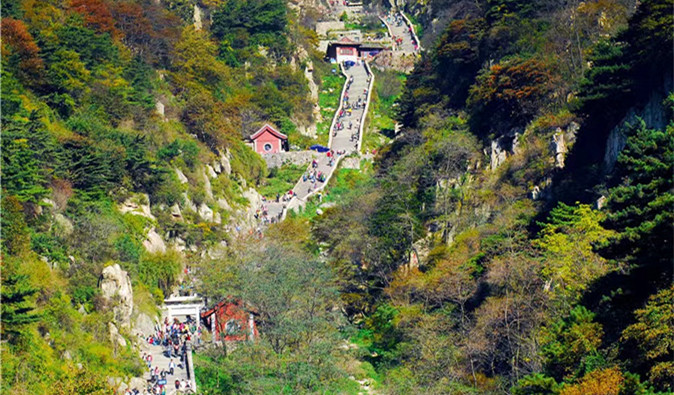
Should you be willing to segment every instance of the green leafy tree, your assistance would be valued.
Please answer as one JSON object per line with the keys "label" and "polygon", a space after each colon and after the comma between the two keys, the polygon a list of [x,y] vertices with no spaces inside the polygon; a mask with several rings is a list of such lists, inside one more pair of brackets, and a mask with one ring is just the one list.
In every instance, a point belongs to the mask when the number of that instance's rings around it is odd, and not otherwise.
{"label": "green leafy tree", "polygon": [[607,204],[608,215],[606,225],[620,233],[611,243],[606,254],[615,259],[625,259],[634,264],[646,265],[663,270],[662,274],[671,273],[672,234],[674,219],[674,179],[670,176],[674,170],[674,122],[664,130],[648,129],[641,120],[638,124],[633,126],[625,148],[619,155],[615,178],[620,184],[610,189]]}
{"label": "green leafy tree", "polygon": [[501,134],[512,128],[522,128],[543,108],[551,102],[551,95],[556,79],[553,67],[535,58],[528,59],[516,57],[494,65],[482,71],[478,76],[476,82],[471,88],[467,103],[467,107],[470,113],[470,124],[474,132],[481,136],[486,136],[490,133]]}
{"label": "green leafy tree", "polygon": [[550,376],[559,380],[566,379],[584,371],[584,365],[597,352],[602,340],[603,331],[601,325],[593,321],[594,314],[582,306],[577,306],[570,311],[567,317],[560,319],[543,329],[542,354],[545,359],[544,363],[546,370]]}
{"label": "green leafy tree", "polygon": [[29,116],[28,120],[12,122],[3,124],[2,153],[2,169],[3,187],[10,194],[15,196],[22,202],[39,202],[49,191],[46,187],[50,175],[59,165],[54,139],[45,129],[37,111],[32,111]]}
{"label": "green leafy tree", "polygon": [[635,342],[640,351],[638,363],[640,369],[647,372],[649,380],[661,391],[671,391],[673,387],[672,378],[674,374],[674,333],[672,329],[674,325],[674,287],[662,290],[649,298],[648,302],[644,308],[634,311],[637,321],[623,331],[622,338],[625,347],[631,347]]}
{"label": "green leafy tree", "polygon": [[216,37],[233,43],[235,47],[242,48],[252,45],[254,46],[261,45],[272,49],[277,56],[284,56],[289,54],[288,42],[286,34],[288,21],[285,1],[279,0],[254,0],[250,1],[236,0],[226,0],[213,12],[212,31]]}
{"label": "green leafy tree", "polygon": [[511,393],[514,395],[551,395],[556,394],[558,385],[555,380],[540,373],[534,373],[520,379],[515,386],[511,388]]}
{"label": "green leafy tree", "polygon": [[538,239],[534,241],[534,245],[540,248],[544,256],[542,275],[548,282],[547,286],[551,288],[555,297],[564,304],[576,301],[581,297],[583,291],[595,280],[608,272],[609,268],[605,259],[594,252],[594,246],[607,241],[614,233],[603,228],[601,223],[605,216],[602,212],[594,210],[588,205],[569,206],[561,202],[556,208],[552,210],[547,222],[543,226]]}
{"label": "green leafy tree", "polygon": [[27,252],[30,246],[30,234],[24,216],[23,207],[18,199],[14,196],[8,195],[3,189],[2,204],[2,214],[1,218],[2,232],[2,250],[3,254],[18,256]]}
{"label": "green leafy tree", "polygon": [[28,324],[36,322],[41,318],[40,315],[34,313],[36,306],[34,301],[34,297],[39,291],[39,289],[31,285],[27,275],[17,273],[16,269],[17,263],[13,258],[9,262],[6,257],[2,269],[2,321],[1,332],[3,340],[8,340],[13,343],[19,342],[21,333]]}

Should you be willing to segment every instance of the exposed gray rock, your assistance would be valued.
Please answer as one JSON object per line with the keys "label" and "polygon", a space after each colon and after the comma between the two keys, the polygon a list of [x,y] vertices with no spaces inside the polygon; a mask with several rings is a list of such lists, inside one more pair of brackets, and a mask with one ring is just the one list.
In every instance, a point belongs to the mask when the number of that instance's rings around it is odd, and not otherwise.
{"label": "exposed gray rock", "polygon": [[358,157],[348,157],[341,160],[341,167],[345,169],[360,169],[360,158]]}
{"label": "exposed gray rock", "polygon": [[54,216],[54,220],[57,225],[59,230],[58,234],[61,236],[68,236],[72,234],[74,227],[71,221],[66,217],[63,214],[57,213]]}
{"label": "exposed gray rock", "polygon": [[183,184],[188,182],[188,179],[180,169],[176,168],[175,167],[175,171],[178,178],[181,183],[183,183]]}
{"label": "exposed gray rock", "polygon": [[166,245],[160,234],[159,236],[154,227],[149,230],[146,240],[143,243],[143,245],[148,252],[153,253],[162,252],[160,253],[166,252]]}
{"label": "exposed gray rock", "polygon": [[146,194],[137,194],[127,199],[125,202],[118,206],[119,211],[122,213],[130,213],[134,215],[139,215],[153,220],[157,220],[152,213],[150,208],[149,201],[149,196]]}
{"label": "exposed gray rock", "polygon": [[133,328],[134,332],[143,334],[143,335],[147,336],[154,333],[154,327],[155,323],[153,319],[148,315],[143,313],[139,313],[135,318],[133,324]]}
{"label": "exposed gray rock", "polygon": [[217,174],[212,166],[208,165],[206,165],[206,171],[209,177],[212,178],[216,178],[217,176]]}
{"label": "exposed gray rock", "polygon": [[197,207],[195,203],[190,199],[186,192],[183,192],[184,201],[185,207],[191,210],[196,213],[197,211]]}
{"label": "exposed gray rock", "polygon": [[100,281],[101,295],[107,307],[112,309],[114,316],[114,322],[125,328],[129,328],[131,315],[133,310],[133,292],[130,279],[128,273],[120,268],[118,263],[103,269]]}
{"label": "exposed gray rock", "polygon": [[109,332],[111,343],[116,344],[121,347],[126,347],[127,343],[123,336],[121,336],[117,327],[113,322],[109,322],[108,325]]}
{"label": "exposed gray rock", "polygon": [[213,195],[212,188],[209,177],[207,175],[206,170],[202,170],[202,176],[204,180],[204,190],[207,197],[208,198],[212,200],[214,198]]}
{"label": "exposed gray rock", "polygon": [[501,147],[499,139],[491,141],[490,160],[490,166],[491,170],[495,170],[497,168],[503,163],[504,163],[507,157],[506,150]]}
{"label": "exposed gray rock", "polygon": [[231,207],[225,198],[219,198],[217,201],[218,206],[223,209],[226,210],[231,211]]}
{"label": "exposed gray rock", "polygon": [[198,4],[194,3],[193,21],[194,27],[196,30],[200,30],[203,28],[202,15],[202,11]]}
{"label": "exposed gray rock", "polygon": [[607,199],[606,196],[602,195],[597,200],[595,204],[595,206],[597,210],[601,210],[604,206],[606,202]]}
{"label": "exposed gray rock", "polygon": [[325,209],[337,206],[335,202],[325,202],[320,205],[320,207]]}
{"label": "exposed gray rock", "polygon": [[156,107],[156,112],[163,120],[165,116],[165,106],[161,101],[157,101],[156,104],[155,109]]}
{"label": "exposed gray rock", "polygon": [[627,138],[625,125],[636,125],[641,118],[648,128],[659,129],[664,129],[667,123],[666,111],[663,105],[663,102],[668,92],[672,91],[672,82],[669,78],[665,84],[663,91],[652,94],[649,100],[643,108],[639,109],[632,108],[622,120],[610,132],[606,143],[604,159],[604,167],[606,172],[611,172],[617,160],[618,156],[626,144]]}
{"label": "exposed gray rock", "polygon": [[213,210],[204,203],[202,203],[199,208],[198,212],[201,218],[206,221],[212,222],[214,218],[213,214],[214,216]]}
{"label": "exposed gray rock", "polygon": [[565,137],[564,132],[560,129],[562,128],[558,128],[553,136],[553,148],[555,155],[555,163],[556,167],[560,168],[564,168],[564,162],[567,151],[567,147],[565,141]]}
{"label": "exposed gray rock", "polygon": [[146,389],[147,385],[147,383],[146,379],[138,377],[133,377],[135,378],[131,378],[128,385],[129,389],[136,389],[142,392]]}
{"label": "exposed gray rock", "polygon": [[222,171],[222,166],[220,162],[218,161],[213,161],[213,162],[212,166],[215,172],[215,173],[220,174]]}
{"label": "exposed gray rock", "polygon": [[183,219],[182,214],[180,208],[178,204],[174,204],[171,208],[171,214],[173,218],[177,220],[181,220]]}
{"label": "exposed gray rock", "polygon": [[220,163],[222,167],[222,171],[227,175],[230,175],[232,170],[231,171],[231,166],[229,158],[230,155],[228,151],[225,153],[220,153]]}
{"label": "exposed gray rock", "polygon": [[182,252],[183,251],[186,249],[186,241],[179,237],[177,237],[173,239],[174,244],[174,248],[178,251]]}

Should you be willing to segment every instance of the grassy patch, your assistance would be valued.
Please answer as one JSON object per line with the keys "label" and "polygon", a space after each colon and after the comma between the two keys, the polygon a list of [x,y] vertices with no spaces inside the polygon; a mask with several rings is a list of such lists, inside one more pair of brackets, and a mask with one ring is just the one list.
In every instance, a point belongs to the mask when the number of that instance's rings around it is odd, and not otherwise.
{"label": "grassy patch", "polygon": [[363,141],[363,148],[367,151],[374,149],[378,149],[389,142],[394,134],[395,122],[394,118],[395,114],[395,103],[402,93],[402,88],[406,80],[406,74],[389,70],[385,71],[381,71],[374,69],[375,76],[374,85]]}
{"label": "grassy patch", "polygon": [[338,109],[340,97],[345,79],[338,69],[338,65],[334,65],[335,73],[322,77],[320,87],[318,100],[321,111],[321,115],[322,121],[317,124],[318,144],[327,145],[329,140],[329,131],[335,111]]}
{"label": "grassy patch", "polygon": [[277,194],[283,194],[292,189],[298,180],[302,175],[306,169],[306,166],[295,165],[291,164],[286,164],[278,168],[272,168],[269,173],[268,177],[264,179],[260,188],[259,191],[263,196],[274,200]]}
{"label": "grassy patch", "polygon": [[365,184],[371,180],[371,174],[372,166],[371,162],[365,161],[361,161],[361,169],[346,169],[342,168],[338,169],[331,179],[324,197],[324,201],[331,202],[337,202],[342,201],[344,196],[354,190],[358,190]]}

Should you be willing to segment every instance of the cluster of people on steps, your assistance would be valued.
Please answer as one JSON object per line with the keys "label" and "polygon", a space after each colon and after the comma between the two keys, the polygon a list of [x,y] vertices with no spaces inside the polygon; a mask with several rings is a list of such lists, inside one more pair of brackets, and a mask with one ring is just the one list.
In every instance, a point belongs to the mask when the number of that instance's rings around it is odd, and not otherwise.
{"label": "cluster of people on steps", "polygon": [[[368,96],[368,89],[364,87],[362,96],[357,94],[355,101],[350,99],[351,90],[351,86],[354,80],[353,74],[348,78],[342,101],[342,105],[338,114],[337,121],[334,126],[332,132],[332,136],[336,137],[338,131],[344,130],[345,128],[351,131],[350,142],[355,142],[357,147],[357,142],[359,138],[359,135],[361,119],[355,119],[355,125],[353,119],[350,119],[354,111],[354,110],[365,109]],[[367,81],[368,87],[372,77],[368,72]],[[344,64],[345,69],[349,69],[351,67],[346,64]],[[364,62],[362,67],[365,67]]]}
{"label": "cluster of people on steps", "polygon": [[[394,25],[400,28],[405,22],[405,21],[401,14],[398,13],[394,14],[390,14],[386,16],[386,20],[389,25]],[[408,26],[407,31],[409,38],[413,45],[415,53],[419,49],[419,45],[414,34],[411,26]],[[399,46],[403,44],[404,37],[397,36],[393,35],[392,40]]]}
{"label": "cluster of people on steps", "polygon": [[163,324],[155,326],[155,333],[146,337],[145,341],[152,347],[162,347],[162,353],[169,361],[167,368],[160,368],[154,360],[152,353],[144,353],[142,357],[147,366],[149,374],[148,387],[144,393],[130,390],[126,394],[142,394],[165,395],[169,386],[174,387],[176,391],[190,392],[191,388],[190,381],[171,378],[180,370],[186,369],[187,359],[187,342],[201,344],[201,325],[189,316],[186,321],[182,322],[175,317],[172,323],[166,318]]}

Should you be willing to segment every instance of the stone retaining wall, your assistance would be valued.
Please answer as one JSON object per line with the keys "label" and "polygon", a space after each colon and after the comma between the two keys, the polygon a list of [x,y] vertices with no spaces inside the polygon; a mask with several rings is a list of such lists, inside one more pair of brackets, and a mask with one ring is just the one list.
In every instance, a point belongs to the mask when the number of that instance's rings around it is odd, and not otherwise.
{"label": "stone retaining wall", "polygon": [[262,157],[267,164],[267,168],[272,168],[279,167],[287,163],[297,165],[308,165],[314,158],[318,158],[321,154],[314,151],[292,151],[288,152],[282,152],[274,154],[263,154]]}

